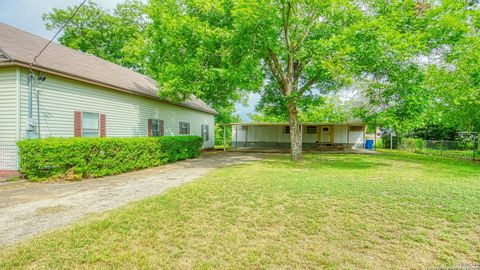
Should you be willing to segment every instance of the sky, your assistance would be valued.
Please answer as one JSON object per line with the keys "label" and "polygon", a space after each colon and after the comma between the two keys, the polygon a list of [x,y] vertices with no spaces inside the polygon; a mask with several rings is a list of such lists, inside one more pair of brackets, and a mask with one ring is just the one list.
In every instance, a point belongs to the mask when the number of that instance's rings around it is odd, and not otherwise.
{"label": "sky", "polygon": [[[80,4],[83,0],[0,0],[0,21],[26,31],[47,39],[50,39],[55,33],[45,29],[42,18],[42,14],[50,12],[54,8],[63,8]],[[237,115],[238,113],[243,121],[250,121],[248,114],[254,112],[254,108],[260,97],[257,95],[250,95],[248,106],[243,106],[242,104],[238,104],[235,106]],[[113,9],[118,3],[123,2],[122,0],[99,0],[95,1],[107,9]]]}

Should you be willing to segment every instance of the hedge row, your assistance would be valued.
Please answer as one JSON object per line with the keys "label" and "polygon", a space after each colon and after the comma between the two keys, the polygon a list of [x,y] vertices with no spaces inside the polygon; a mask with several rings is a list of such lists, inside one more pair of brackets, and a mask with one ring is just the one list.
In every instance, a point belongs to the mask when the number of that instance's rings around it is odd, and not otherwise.
{"label": "hedge row", "polygon": [[26,140],[18,142],[20,161],[20,172],[30,180],[41,180],[49,178],[75,180],[87,177],[98,177],[126,172],[155,166],[198,156],[202,145],[202,137],[194,136],[168,136],[164,137],[120,138],[55,138]]}

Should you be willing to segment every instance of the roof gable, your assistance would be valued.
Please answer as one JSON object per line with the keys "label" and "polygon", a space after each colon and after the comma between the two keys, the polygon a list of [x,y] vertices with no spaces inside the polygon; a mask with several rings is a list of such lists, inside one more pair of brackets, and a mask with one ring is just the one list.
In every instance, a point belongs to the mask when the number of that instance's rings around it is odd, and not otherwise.
{"label": "roof gable", "polygon": [[11,59],[8,55],[1,50],[0,51],[0,62],[10,61]]}

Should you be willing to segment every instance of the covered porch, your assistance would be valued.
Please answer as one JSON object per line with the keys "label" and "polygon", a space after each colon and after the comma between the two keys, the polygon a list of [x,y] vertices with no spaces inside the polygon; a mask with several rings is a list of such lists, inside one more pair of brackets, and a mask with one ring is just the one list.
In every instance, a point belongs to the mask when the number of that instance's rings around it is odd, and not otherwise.
{"label": "covered porch", "polygon": [[[310,123],[301,123],[300,126],[302,137],[302,145],[305,151],[347,151],[352,150],[365,149],[365,141],[366,125],[362,123]],[[232,132],[231,145],[232,149],[257,150],[285,151],[289,151],[290,147],[290,127],[288,123],[232,123],[225,126],[231,126]]]}

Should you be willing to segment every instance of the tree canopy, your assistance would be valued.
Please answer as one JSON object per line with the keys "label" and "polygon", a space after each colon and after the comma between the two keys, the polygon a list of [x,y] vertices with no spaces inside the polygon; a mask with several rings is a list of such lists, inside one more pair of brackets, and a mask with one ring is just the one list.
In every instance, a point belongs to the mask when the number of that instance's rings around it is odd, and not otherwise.
{"label": "tree canopy", "polygon": [[[64,31],[59,38],[59,42],[68,47],[92,54],[115,63],[122,65],[142,73],[146,73],[146,56],[144,34],[148,21],[145,11],[146,4],[139,0],[126,0],[124,3],[118,4],[114,10],[108,10],[103,8],[95,2],[89,1],[83,6],[69,24],[65,27]],[[58,9],[54,8],[51,12],[43,15],[47,30],[54,30],[60,28],[74,12],[77,7],[69,7],[65,9]]]}
{"label": "tree canopy", "polygon": [[[179,101],[195,94],[221,112],[219,122],[232,120],[233,105],[251,92],[259,92],[262,96],[257,117],[290,122],[292,145],[294,159],[300,159],[301,145],[298,122],[314,118],[341,119],[348,117],[360,117],[367,122],[396,129],[399,134],[427,126],[441,125],[449,128],[478,131],[480,127],[479,99],[480,73],[479,2],[471,0],[321,0],[150,0],[147,6],[137,1],[127,1],[112,11],[106,10],[91,2],[81,11],[59,40],[63,44],[101,57],[147,74],[158,81],[161,97]],[[57,28],[74,9],[63,10],[56,10],[44,16],[48,29]],[[336,99],[336,92],[354,88],[359,91],[354,113],[348,108],[352,105]]]}

